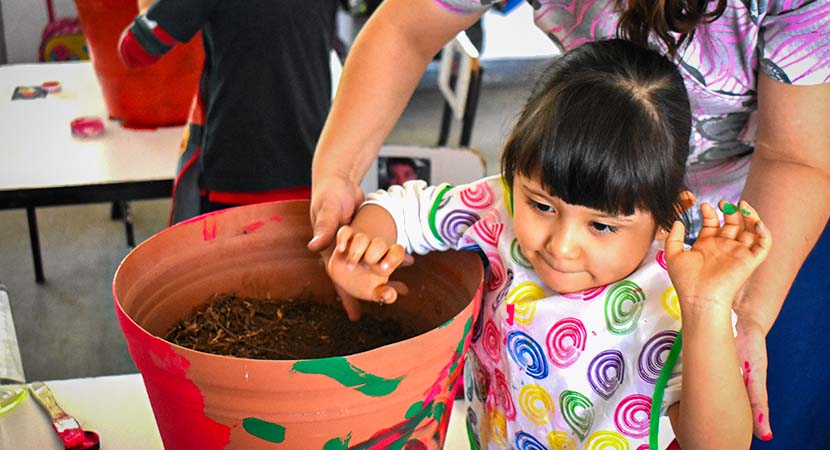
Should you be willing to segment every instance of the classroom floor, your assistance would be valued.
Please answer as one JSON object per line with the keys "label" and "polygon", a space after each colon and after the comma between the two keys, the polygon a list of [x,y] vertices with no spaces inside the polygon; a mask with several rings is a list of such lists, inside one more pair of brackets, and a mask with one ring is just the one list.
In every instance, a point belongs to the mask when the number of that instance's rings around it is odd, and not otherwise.
{"label": "classroom floor", "polygon": [[[35,283],[25,210],[0,210],[0,282],[8,291],[26,378],[30,381],[62,379],[136,372],[115,317],[111,292],[111,281],[119,263],[131,249],[127,244],[123,224],[110,219],[110,204],[40,208],[37,213],[46,282],[41,285]],[[484,74],[481,97],[472,135],[472,147],[479,149],[486,158],[488,173],[497,173],[499,150],[536,73],[543,63],[541,58],[483,60]],[[434,145],[438,138],[442,104],[435,80],[436,68],[431,66],[388,142],[402,144]],[[136,242],[141,242],[165,227],[170,200],[132,201],[132,209]],[[457,142],[460,123],[453,123],[450,143]]]}

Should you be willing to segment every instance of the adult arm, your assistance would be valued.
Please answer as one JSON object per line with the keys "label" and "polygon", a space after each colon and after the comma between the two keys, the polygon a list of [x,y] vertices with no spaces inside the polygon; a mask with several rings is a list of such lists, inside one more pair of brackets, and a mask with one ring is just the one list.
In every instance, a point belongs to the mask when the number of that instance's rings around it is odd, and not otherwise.
{"label": "adult arm", "polygon": [[332,107],[318,142],[312,166],[312,183],[311,218],[315,236],[309,244],[310,249],[320,251],[332,243],[338,226],[349,222],[356,206],[364,199],[359,183],[409,100],[428,63],[446,42],[471,25],[480,17],[482,13],[460,14],[447,11],[432,0],[385,0],[370,18],[358,36],[346,62]]}
{"label": "adult arm", "polygon": [[759,124],[755,151],[742,197],[754,206],[770,230],[775,242],[768,258],[755,272],[737,299],[735,309],[738,316],[738,349],[745,371],[749,371],[747,383],[753,412],[755,435],[763,439],[771,438],[766,388],[766,361],[765,338],[778,315],[790,287],[802,264],[819,237],[830,215],[830,121],[830,85],[796,86],[778,82],[761,73],[758,82]]}

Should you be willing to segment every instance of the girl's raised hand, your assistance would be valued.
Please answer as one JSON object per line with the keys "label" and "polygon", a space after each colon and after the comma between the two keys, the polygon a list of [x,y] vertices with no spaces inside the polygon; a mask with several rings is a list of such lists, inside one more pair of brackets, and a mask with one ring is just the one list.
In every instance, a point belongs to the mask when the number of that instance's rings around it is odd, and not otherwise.
{"label": "girl's raised hand", "polygon": [[399,244],[389,245],[383,238],[371,238],[366,234],[357,232],[347,224],[339,229],[336,236],[336,245],[327,265],[327,270],[334,283],[338,286],[338,290],[359,299],[384,303],[393,303],[399,294],[404,295],[409,291],[403,282],[389,281],[391,274],[399,267],[406,257],[405,249]]}
{"label": "girl's raised hand", "polygon": [[701,205],[702,227],[697,240],[690,250],[685,250],[684,245],[685,228],[680,221],[675,222],[665,244],[665,255],[669,274],[681,301],[702,306],[720,305],[730,309],[735,296],[743,284],[755,269],[768,255],[772,242],[771,236],[755,211],[747,202],[741,201],[737,206],[721,200],[720,208],[724,213],[724,224],[721,225],[714,208],[706,202]]}

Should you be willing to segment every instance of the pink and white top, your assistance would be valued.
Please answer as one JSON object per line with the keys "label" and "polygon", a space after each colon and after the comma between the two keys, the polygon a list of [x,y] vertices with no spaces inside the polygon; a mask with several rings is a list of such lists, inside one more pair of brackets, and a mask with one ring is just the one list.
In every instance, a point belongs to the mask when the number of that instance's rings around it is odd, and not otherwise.
{"label": "pink and white top", "polygon": [[[715,22],[700,25],[689,45],[681,48],[675,59],[682,73],[691,100],[693,124],[687,183],[700,200],[715,204],[722,198],[737,202],[744,183],[755,144],[757,122],[757,79],[761,70],[773,79],[796,85],[812,85],[830,82],[830,2],[823,0],[728,0],[725,12]],[[619,15],[616,8],[617,0],[528,0],[534,9],[534,22],[562,49],[570,49],[585,42],[615,37]],[[491,0],[434,0],[443,7],[458,13],[481,11],[496,3]],[[653,38],[650,46],[665,53],[665,45]]]}
{"label": "pink and white top", "polygon": [[[385,208],[393,216],[398,232],[397,241],[409,252],[422,253],[455,249],[479,250],[487,267],[482,306],[473,331],[472,345],[465,364],[466,422],[479,448],[528,450],[547,448],[627,448],[635,450],[647,447],[650,411],[654,385],[680,328],[678,300],[667,273],[661,247],[655,243],[637,270],[624,280],[578,293],[558,294],[544,285],[522,253],[513,231],[511,198],[502,178],[490,177],[470,184],[457,186],[428,186],[421,180],[370,194],[367,201]],[[679,400],[682,364],[676,364],[664,395],[662,409]]]}

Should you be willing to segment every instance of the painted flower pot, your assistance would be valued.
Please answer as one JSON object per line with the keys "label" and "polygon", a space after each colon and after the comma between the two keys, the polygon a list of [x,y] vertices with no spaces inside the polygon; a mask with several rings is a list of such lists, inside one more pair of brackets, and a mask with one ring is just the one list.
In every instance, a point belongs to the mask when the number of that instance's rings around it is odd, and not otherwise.
{"label": "painted flower pot", "polygon": [[91,62],[101,85],[103,97],[111,118],[120,120],[125,127],[152,127],[185,124],[198,85],[204,59],[201,35],[197,34],[188,44],[178,46],[153,65],[142,68],[128,68],[121,62],[118,52],[118,42],[121,34],[139,12],[136,0],[75,0],[79,17],[90,55]]}
{"label": "painted flower pot", "polygon": [[143,379],[166,450],[255,449],[339,450],[344,449],[440,449],[445,436],[456,385],[479,306],[483,273],[479,258],[473,252],[435,253],[418,258],[416,263],[395,275],[410,286],[410,293],[391,305],[364,304],[364,313],[405,321],[422,333],[412,338],[358,354],[309,360],[257,360],[215,355],[186,349],[158,337],[215,293],[229,292],[255,298],[306,298],[322,302],[338,302],[319,255],[305,249],[311,234],[307,200],[243,206],[201,216],[166,229],[137,246],[120,264],[113,282],[116,313],[132,357]]}

